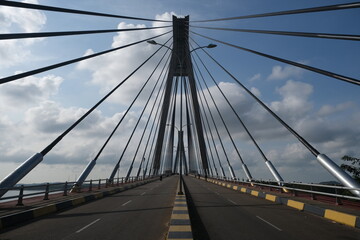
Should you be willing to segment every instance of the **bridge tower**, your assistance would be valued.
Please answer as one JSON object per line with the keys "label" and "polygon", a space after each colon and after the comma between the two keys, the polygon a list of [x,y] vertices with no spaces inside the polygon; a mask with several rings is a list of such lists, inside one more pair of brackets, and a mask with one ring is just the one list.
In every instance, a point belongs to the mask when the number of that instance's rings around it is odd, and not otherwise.
{"label": "bridge tower", "polygon": [[[203,130],[201,121],[199,104],[197,94],[192,64],[190,56],[189,41],[189,15],[184,18],[179,18],[173,15],[173,43],[169,69],[165,89],[164,99],[163,101],[157,140],[155,148],[153,166],[152,165],[153,173],[155,174],[159,173],[161,163],[161,159],[165,156],[172,156],[164,161],[172,161],[173,141],[174,134],[173,134],[175,125],[173,124],[167,126],[171,128],[169,144],[167,148],[170,152],[170,154],[164,154],[165,145],[164,142],[165,136],[165,132],[167,125],[169,110],[172,94],[172,89],[174,85],[178,80],[180,87],[186,80],[189,86],[191,99],[190,103],[192,107],[194,116],[194,121],[193,125],[197,133],[192,135],[197,142],[199,147],[199,155],[203,172],[208,176],[209,169]],[[182,131],[182,126],[180,126],[179,132]],[[194,161],[193,158],[188,161]],[[170,163],[170,171],[172,169]]]}

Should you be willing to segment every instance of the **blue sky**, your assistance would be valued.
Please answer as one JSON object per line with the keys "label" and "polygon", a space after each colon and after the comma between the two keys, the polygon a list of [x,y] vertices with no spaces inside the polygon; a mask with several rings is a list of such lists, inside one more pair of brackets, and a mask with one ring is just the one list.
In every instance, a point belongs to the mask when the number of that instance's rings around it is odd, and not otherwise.
{"label": "blue sky", "polygon": [[[113,54],[40,74],[33,77],[0,86],[0,126],[2,139],[0,143],[0,178],[4,177],[18,165],[34,153],[40,151],[97,101],[117,82],[128,74],[154,51],[155,47],[143,44]],[[211,54],[250,89],[321,152],[327,154],[337,162],[345,154],[359,156],[359,138],[360,102],[359,87],[333,79],[289,66],[226,46],[218,44],[217,48],[210,50]],[[155,62],[148,65],[127,85],[108,101],[76,130],[64,139],[24,181],[28,182],[73,180],[93,157],[124,111]],[[351,2],[347,1],[267,1],[263,0],[235,1],[124,1],[106,0],[101,2],[93,0],[63,1],[57,0],[36,0],[30,2],[61,7],[148,18],[170,18],[172,13],[179,15],[190,15],[190,20],[211,19]],[[301,145],[267,114],[260,109],[233,81],[202,54],[198,52],[212,71],[221,86],[253,132],[267,156],[287,181],[317,181],[333,179]],[[358,42],[350,41],[253,34],[199,29],[192,29],[196,32],[241,46],[359,79],[360,47]],[[120,33],[0,42],[0,76],[6,76],[78,57],[90,52],[97,52],[153,35],[157,32],[141,32],[134,33]],[[35,11],[0,7],[0,32],[28,32],[126,28],[153,25],[147,22]],[[196,25],[217,27],[355,34],[360,34],[356,23],[360,22],[360,9],[349,10],[209,23],[196,23]],[[271,179],[261,159],[209,80],[211,88],[243,154],[244,158],[255,178]],[[140,112],[138,105],[131,113],[124,126],[100,159],[91,177],[107,177],[121,153],[121,149]],[[230,159],[239,177],[243,177],[238,159],[227,141],[227,149],[232,153]],[[191,35],[201,45],[207,45],[209,40]]]}

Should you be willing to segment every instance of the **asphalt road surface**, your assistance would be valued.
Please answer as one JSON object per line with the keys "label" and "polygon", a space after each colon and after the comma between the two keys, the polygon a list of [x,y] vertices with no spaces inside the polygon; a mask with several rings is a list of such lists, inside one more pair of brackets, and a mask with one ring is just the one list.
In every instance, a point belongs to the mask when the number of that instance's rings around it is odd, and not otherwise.
{"label": "asphalt road surface", "polygon": [[241,240],[273,239],[280,240],[300,240],[313,239],[320,240],[324,239],[329,240],[360,240],[360,230],[333,222],[322,218],[262,199],[235,191],[210,183],[189,176],[184,178],[196,209],[194,213],[192,205],[189,207],[191,220],[196,224],[193,230],[194,239],[228,240],[232,239]]}
{"label": "asphalt road surface", "polygon": [[100,240],[114,239],[149,240],[165,239],[167,233],[178,182],[178,176],[168,177],[162,180],[151,183],[117,194],[59,213],[33,221],[0,234],[0,240],[28,240],[32,239],[41,240],[71,240],[75,239]]}

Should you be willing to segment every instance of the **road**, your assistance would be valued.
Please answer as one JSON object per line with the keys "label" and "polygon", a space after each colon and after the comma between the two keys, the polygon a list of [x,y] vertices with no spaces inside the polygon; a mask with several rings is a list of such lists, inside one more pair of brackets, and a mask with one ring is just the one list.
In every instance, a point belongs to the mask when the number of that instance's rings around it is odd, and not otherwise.
{"label": "road", "polygon": [[164,239],[167,233],[177,187],[178,177],[175,176],[141,186],[134,189],[129,190],[59,213],[28,223],[24,225],[0,234],[0,240],[22,240],[26,239],[47,240],[66,240],[85,239],[90,240],[125,239],[154,240],[159,239]]}
{"label": "road", "polygon": [[356,240],[360,239],[360,230],[332,222],[322,218],[262,199],[246,194],[245,194],[194,178],[189,176],[184,178],[185,182],[190,193],[196,210],[195,214],[190,205],[190,216],[196,227],[193,229],[194,239],[228,240],[233,239],[255,240],[259,239],[296,240],[316,239],[337,240],[341,239],[352,240]]}

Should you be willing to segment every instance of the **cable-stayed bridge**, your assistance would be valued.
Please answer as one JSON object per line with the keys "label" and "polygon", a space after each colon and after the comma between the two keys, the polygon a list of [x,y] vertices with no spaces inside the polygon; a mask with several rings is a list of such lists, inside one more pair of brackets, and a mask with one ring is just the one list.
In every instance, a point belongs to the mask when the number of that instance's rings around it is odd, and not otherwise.
{"label": "cable-stayed bridge", "polygon": [[[43,149],[37,150],[15,170],[4,177],[0,184],[0,192],[4,200],[14,199],[5,194],[9,191],[19,190],[16,209],[11,207],[12,202],[4,202],[1,227],[7,229],[3,236],[12,239],[22,239],[30,233],[34,234],[33,239],[92,239],[121,237],[127,239],[232,239],[257,239],[267,237],[285,239],[324,238],[333,239],[358,239],[359,230],[338,224],[334,227],[329,221],[312,216],[316,215],[354,227],[360,227],[359,209],[360,183],[303,135],[301,128],[296,128],[279,114],[278,105],[268,104],[254,88],[248,87],[211,52],[221,48],[231,48],[234,53],[245,52],[314,73],[327,79],[357,88],[360,83],[359,79],[301,62],[288,59],[223,40],[222,35],[246,33],[320,39],[327,41],[344,41],[359,42],[360,35],[317,32],[306,32],[233,28],[225,27],[226,22],[249,19],[293,15],[305,16],[322,12],[351,11],[360,7],[360,3],[349,3],[214,19],[193,20],[188,16],[182,17],[172,16],[172,19],[152,19],[95,12],[10,1],[2,1],[0,5],[9,8],[13,8],[132,20],[159,23],[159,26],[75,31],[12,33],[0,34],[1,41],[95,34],[131,32],[141,35],[145,31],[151,33],[147,37],[99,52],[89,52],[83,56],[0,78],[2,86],[69,65],[88,61],[133,47],[148,47],[152,52],[147,56],[142,56],[142,61],[115,84],[74,122],[64,128],[56,138],[50,139]],[[94,155],[74,182],[37,185],[38,192],[26,195],[26,188],[21,181],[44,161],[72,133],[77,131],[85,121],[127,84],[139,86],[119,118],[111,126],[97,149],[92,149]],[[262,129],[262,121],[256,127],[256,118],[252,118],[240,107],[243,101],[249,106],[245,96],[253,101],[252,111],[261,118],[265,114],[278,124],[276,128],[290,136],[317,161],[316,168],[329,173],[340,186],[332,187],[317,184],[288,182],[283,176],[284,172],[279,170],[276,162],[257,129]],[[118,134],[127,140],[120,143],[113,156],[117,156],[110,171],[99,179],[89,177],[102,159],[102,154]],[[255,152],[267,173],[264,177],[253,171],[253,155],[246,152]],[[126,137],[122,133],[129,123],[128,117],[133,111],[139,111]],[[112,196],[47,217],[42,217],[108,195]],[[241,89],[241,93],[229,90],[219,77],[229,79],[231,86]],[[283,107],[294,111],[291,95]],[[38,217],[44,218],[19,227],[19,223]],[[337,205],[352,205],[355,209],[338,210]],[[39,202],[29,196],[44,194],[44,200]],[[325,202],[334,202],[333,206],[319,205],[316,199]],[[140,71],[142,78],[140,86],[136,77]],[[288,206],[305,212],[290,211]],[[302,172],[304,179],[308,179],[307,172]],[[121,168],[125,174],[118,176]],[[215,32],[222,33],[213,38]],[[144,69],[150,70],[144,75]],[[303,234],[305,226],[308,232]]]}

